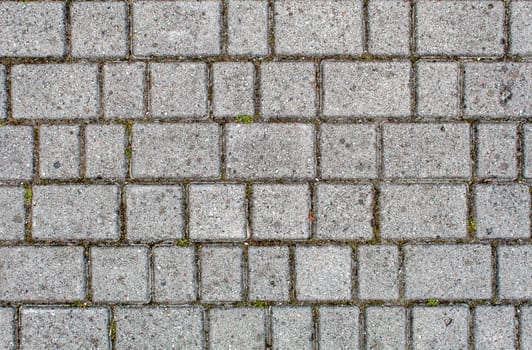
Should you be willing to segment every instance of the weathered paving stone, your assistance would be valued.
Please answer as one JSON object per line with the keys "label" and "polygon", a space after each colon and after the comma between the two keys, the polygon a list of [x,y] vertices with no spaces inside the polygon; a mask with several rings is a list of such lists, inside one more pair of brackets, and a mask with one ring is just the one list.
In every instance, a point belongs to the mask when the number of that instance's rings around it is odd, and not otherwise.
{"label": "weathered paving stone", "polygon": [[515,124],[498,124],[480,123],[477,128],[477,147],[478,151],[477,158],[478,163],[477,168],[477,176],[484,178],[515,178],[517,175],[517,128]]}
{"label": "weathered paving stone", "polygon": [[15,57],[42,57],[53,56],[58,57],[64,54],[66,44],[64,19],[65,15],[65,2],[41,2],[37,3],[7,2],[0,3],[0,57],[12,56]]}
{"label": "weathered paving stone", "polygon": [[528,305],[525,305],[520,308],[520,338],[521,350],[524,350],[532,348],[532,306]]}
{"label": "weathered paving stone", "polygon": [[235,349],[262,349],[265,347],[266,319],[265,311],[258,308],[228,308],[224,309],[211,309],[209,312],[209,333],[210,349],[216,350]]}
{"label": "weathered paving stone", "polygon": [[242,297],[242,249],[238,247],[212,246],[203,246],[200,252],[201,264],[201,298],[203,302],[239,301]]}
{"label": "weathered paving stone", "polygon": [[403,247],[404,252],[405,298],[410,300],[435,298],[452,300],[461,299],[488,299],[492,297],[491,282],[491,249],[489,245],[471,244],[454,245],[448,244],[441,244],[435,245],[425,244],[423,245],[407,245]]}
{"label": "weathered paving stone", "polygon": [[235,62],[221,62],[213,64],[213,113],[215,117],[232,117],[242,115],[254,115],[254,104],[255,92],[254,94],[255,69],[253,64],[249,62],[245,63]]}
{"label": "weathered paving stone", "polygon": [[106,307],[75,308],[57,307],[22,307],[20,314],[21,338],[20,343],[21,349],[64,349],[68,348],[85,349],[108,349],[110,346],[110,340],[108,336],[109,313]]}
{"label": "weathered paving stone", "polygon": [[0,346],[2,349],[11,350],[15,349],[15,323],[14,319],[15,313],[15,309],[8,307],[0,307]]}
{"label": "weathered paving stone", "polygon": [[302,307],[272,307],[271,312],[272,334],[272,341],[273,349],[285,350],[294,349],[308,350],[312,349],[312,335],[313,331],[312,316],[312,311],[310,307],[300,306]]}
{"label": "weathered paving stone", "polygon": [[366,348],[369,350],[388,349],[407,350],[407,322],[406,309],[399,306],[370,306],[366,308],[365,316],[366,330]]}
{"label": "weathered paving stone", "polygon": [[0,203],[3,203],[0,207],[0,241],[23,240],[25,233],[25,220],[24,191],[23,187],[0,187]]}
{"label": "weathered paving stone", "polygon": [[469,125],[464,123],[416,123],[387,124],[383,124],[383,173],[385,177],[414,178],[468,178],[471,173],[470,145],[469,141],[470,129]]}
{"label": "weathered paving stone", "polygon": [[314,140],[314,130],[312,125],[291,123],[281,124],[242,124],[232,123],[226,125],[226,148],[227,176],[231,178],[262,179],[275,178],[299,178],[306,179],[314,177],[315,171]]}
{"label": "weathered paving stone", "polygon": [[520,55],[532,55],[532,44],[530,39],[532,36],[532,26],[530,26],[530,19],[532,12],[532,4],[528,1],[514,1],[510,3],[509,11],[510,17],[509,21],[510,25],[510,43],[509,50],[511,54]]}
{"label": "weathered paving stone", "polygon": [[499,56],[503,54],[504,42],[504,4],[500,1],[446,1],[422,0],[416,3],[416,39],[417,54],[428,55]]}
{"label": "weathered paving stone", "polygon": [[196,298],[195,275],[195,260],[194,249],[190,247],[159,246],[154,248],[154,299],[158,302],[193,302]]}
{"label": "weathered paving stone", "polygon": [[33,170],[33,131],[32,127],[26,126],[2,126],[0,129],[0,180],[8,180],[12,179],[23,180],[31,179]]}
{"label": "weathered paving stone", "polygon": [[86,129],[86,176],[92,178],[121,178],[125,177],[126,169],[126,157],[125,153],[126,145],[126,138],[125,127],[121,125],[89,125]]}
{"label": "weathered paving stone", "polygon": [[410,62],[401,61],[393,62],[343,62],[327,61],[322,64],[323,84],[323,113],[325,117],[405,117],[410,115],[410,76],[411,66]]}
{"label": "weathered paving stone", "polygon": [[133,54],[137,56],[189,56],[216,55],[220,53],[221,3],[217,1],[187,2],[183,1],[178,2],[164,1],[159,2],[143,1],[133,3],[132,10],[133,32]]}
{"label": "weathered paving stone", "polygon": [[355,306],[319,306],[319,336],[318,341],[319,345],[319,349],[324,350],[353,349],[358,349],[359,341],[359,309]]}
{"label": "weathered paving stone", "polygon": [[116,330],[116,343],[117,349],[144,349],[148,348],[167,349],[182,349],[199,350],[203,348],[204,341],[203,336],[203,310],[199,307],[193,306],[189,307],[118,307],[115,312]]}
{"label": "weathered paving stone", "polygon": [[230,55],[247,55],[260,56],[268,54],[268,31],[269,27],[268,22],[268,1],[262,1],[230,0],[227,2],[228,10],[228,46],[227,50]]}
{"label": "weathered paving stone", "polygon": [[459,184],[381,184],[380,189],[379,205],[380,227],[381,238],[392,239],[422,239],[426,238],[439,239],[448,239],[465,238],[467,234],[467,186]]}
{"label": "weathered paving stone", "polygon": [[353,55],[362,53],[362,2],[357,0],[349,0],[338,2],[323,0],[308,2],[292,0],[283,0],[274,2],[275,40],[275,54],[286,55],[336,55],[349,54]]}
{"label": "weathered paving stone", "polygon": [[107,118],[139,118],[144,116],[144,96],[145,88],[144,83],[146,66],[145,63],[139,62],[131,63],[121,62],[119,63],[106,63],[103,68],[104,76],[103,98],[104,108],[104,113]]}
{"label": "weathered paving stone", "polygon": [[118,211],[118,187],[111,185],[46,185],[33,187],[32,233],[34,238],[48,240],[71,239],[96,240],[103,239],[110,240],[119,238]]}
{"label": "weathered paving stone", "polygon": [[457,62],[433,62],[421,61],[416,64],[417,75],[417,114],[422,117],[457,117],[459,110],[458,81],[459,71]]}
{"label": "weathered paving stone", "polygon": [[410,51],[410,3],[398,0],[393,1],[385,0],[373,0],[368,2],[368,24],[369,28],[368,37],[368,49],[371,54],[382,55],[408,55]]}
{"label": "weathered paving stone", "polygon": [[357,255],[357,262],[358,270],[357,274],[358,282],[358,293],[359,299],[368,300],[396,300],[399,296],[399,252],[396,246],[388,245],[364,245],[358,246]]}
{"label": "weathered paving stone", "polygon": [[80,131],[79,126],[63,125],[44,125],[39,128],[39,156],[40,174],[41,178],[61,179],[75,178],[79,177],[80,161]]}
{"label": "weathered paving stone", "polygon": [[6,82],[7,78],[6,74],[6,70],[5,66],[1,65],[0,66],[0,120],[6,119],[7,115],[7,101]]}
{"label": "weathered paving stone", "polygon": [[499,298],[504,299],[528,299],[532,298],[532,276],[529,271],[532,271],[532,245],[524,245],[522,246],[499,246],[497,250],[498,270],[498,288]]}
{"label": "weathered paving stone", "polygon": [[476,307],[473,314],[475,347],[477,350],[515,349],[514,331],[515,327],[514,322],[515,311],[513,306],[509,305],[493,306],[484,305]]}
{"label": "weathered paving stone", "polygon": [[412,309],[413,319],[412,329],[413,349],[467,349],[469,333],[468,321],[469,319],[469,311],[466,305],[457,304],[459,305],[448,306],[430,307],[419,306]]}
{"label": "weathered paving stone", "polygon": [[0,301],[31,301],[54,302],[68,302],[85,298],[85,263],[82,247],[73,247],[53,246],[41,247],[20,246],[16,247],[0,247]]}
{"label": "weathered paving stone", "polygon": [[290,273],[289,264],[289,252],[287,247],[249,247],[248,256],[249,278],[248,277],[249,291],[249,298],[252,300],[262,300],[285,301],[289,300]]}

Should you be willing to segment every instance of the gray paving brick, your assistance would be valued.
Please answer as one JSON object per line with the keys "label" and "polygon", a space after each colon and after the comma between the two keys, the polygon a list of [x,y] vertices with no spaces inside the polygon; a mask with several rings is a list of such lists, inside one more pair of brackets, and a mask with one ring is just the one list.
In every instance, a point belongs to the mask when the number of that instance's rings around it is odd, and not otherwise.
{"label": "gray paving brick", "polygon": [[20,246],[16,247],[0,247],[0,301],[27,301],[68,302],[85,298],[85,265],[82,247],[72,247],[55,246],[41,247]]}
{"label": "gray paving brick", "polygon": [[370,300],[391,300],[399,298],[399,252],[397,247],[392,245],[365,245],[358,246],[357,255],[357,262],[358,270],[357,274],[358,282],[358,295],[359,299]]}
{"label": "gray paving brick", "polygon": [[254,91],[255,71],[254,65],[250,62],[220,62],[213,64],[213,113],[215,117],[232,117],[240,115],[254,115],[254,103],[255,95]]}
{"label": "gray paving brick", "polygon": [[86,176],[93,178],[121,178],[125,177],[126,169],[126,158],[125,154],[126,144],[126,140],[125,127],[121,125],[89,125],[86,129]]}
{"label": "gray paving brick", "polygon": [[295,262],[296,282],[296,295],[298,300],[329,300],[334,301],[351,299],[352,275],[352,267],[351,248],[347,246],[296,246]]}
{"label": "gray paving brick", "polygon": [[523,176],[527,178],[532,178],[532,124],[524,124],[522,129],[523,147]]}
{"label": "gray paving brick", "polygon": [[194,184],[189,187],[189,235],[191,240],[213,240],[217,241],[222,240],[245,240],[247,237],[247,219],[246,214],[247,208],[247,204],[245,192],[245,185],[237,184]]}
{"label": "gray paving brick", "polygon": [[312,312],[310,307],[301,306],[303,307],[272,307],[271,311],[272,333],[272,349],[277,350],[288,350],[295,349],[308,350],[312,349],[312,333],[313,329],[312,318]]}
{"label": "gray paving brick", "polygon": [[279,184],[260,184],[253,186],[252,193],[252,216],[253,238],[257,240],[290,240],[305,239],[310,237],[310,223],[309,216],[311,207],[310,198],[310,191],[308,185],[300,184],[289,185]]}
{"label": "gray paving brick", "polygon": [[15,321],[14,323],[15,310],[14,308],[6,307],[0,307],[0,348],[8,350],[15,350]]}
{"label": "gray paving brick", "polygon": [[532,348],[532,306],[528,305],[523,305],[520,309],[520,340],[521,350],[524,350]]}
{"label": "gray paving brick", "polygon": [[24,190],[22,187],[0,187],[0,203],[3,203],[0,207],[0,241],[6,240],[23,240],[25,231],[25,219]]}
{"label": "gray paving brick", "polygon": [[392,1],[386,0],[373,0],[368,2],[368,48],[370,53],[380,55],[408,55],[410,51],[410,3],[399,0]]}
{"label": "gray paving brick", "polygon": [[203,310],[199,307],[192,306],[190,307],[140,307],[136,308],[126,307],[118,307],[115,312],[116,330],[116,349],[176,349],[199,350],[203,348]]}
{"label": "gray paving brick", "polygon": [[220,172],[220,134],[218,125],[213,123],[204,123],[200,124],[137,124],[133,126],[131,171],[132,177],[141,178],[157,177],[178,178],[188,177],[203,178],[209,178],[218,177]]}
{"label": "gray paving brick", "polygon": [[261,115],[266,118],[275,117],[312,117],[316,115],[316,92],[315,87],[316,67],[313,63],[295,62],[271,62],[269,63],[263,63],[260,68],[261,73],[260,92],[261,97],[260,106]]}
{"label": "gray paving brick", "polygon": [[499,298],[504,299],[528,299],[532,298],[532,274],[529,273],[532,271],[532,245],[524,245],[522,246],[500,246],[497,248],[498,270],[498,290]]}
{"label": "gray paving brick", "polygon": [[366,349],[371,350],[388,349],[407,350],[407,324],[406,309],[399,306],[370,306],[366,308],[365,316],[366,330]]}
{"label": "gray paving brick", "polygon": [[373,215],[372,211],[373,193],[372,185],[330,184],[318,184],[316,188],[316,198],[315,211],[317,238],[322,239],[355,240],[369,240],[373,238]]}
{"label": "gray paving brick", "polygon": [[515,349],[514,331],[515,327],[514,322],[515,311],[513,306],[507,305],[496,306],[486,305],[476,306],[473,314],[474,320],[474,331],[475,349],[480,350],[511,349]]}
{"label": "gray paving brick", "polygon": [[493,177],[502,178],[515,178],[517,175],[517,128],[515,124],[496,124],[480,123],[477,128],[477,176],[484,178],[489,178]]}
{"label": "gray paving brick", "polygon": [[532,15],[532,4],[528,1],[514,1],[509,5],[510,41],[509,51],[511,54],[524,55],[532,55],[532,44],[530,39],[532,36],[532,27],[530,23]]}
{"label": "gray paving brick", "polygon": [[104,113],[107,118],[139,118],[144,116],[144,95],[145,89],[144,82],[144,78],[146,67],[145,63],[139,62],[131,63],[122,62],[118,63],[106,63],[103,68],[104,76],[103,98],[104,108]]}
{"label": "gray paving brick", "polygon": [[201,261],[201,297],[203,302],[238,301],[242,299],[242,250],[238,247],[212,246],[203,246],[200,253]]}
{"label": "gray paving brick", "polygon": [[274,3],[275,38],[275,53],[283,55],[311,55],[358,54],[362,52],[362,6],[361,1],[355,0],[337,1],[319,0],[308,2],[293,0],[281,0]]}
{"label": "gray paving brick", "polygon": [[209,313],[209,323],[210,327],[209,332],[210,349],[218,349],[222,350],[229,349],[261,349],[265,348],[266,324],[265,320],[266,318],[265,311],[257,308],[231,308],[229,309],[211,309]]}
{"label": "gray paving brick", "polygon": [[195,260],[194,249],[190,247],[158,246],[154,248],[154,299],[158,302],[191,302],[196,299],[195,274]]}
{"label": "gray paving brick", "polygon": [[248,280],[249,290],[249,300],[262,300],[285,301],[289,299],[290,276],[289,261],[289,252],[287,247],[276,246],[274,247],[249,247],[248,256],[249,276]]}
{"label": "gray paving brick", "polygon": [[91,247],[90,253],[91,257],[92,275],[92,288],[93,300],[97,302],[108,302],[139,303],[148,302],[150,298],[149,284],[148,249],[144,246],[124,246],[122,247]]}
{"label": "gray paving brick", "polygon": [[468,325],[469,315],[469,311],[466,305],[457,304],[459,305],[434,307],[415,307],[412,309],[413,321],[412,327],[413,339],[413,349],[467,349],[469,330]]}
{"label": "gray paving brick", "polygon": [[268,1],[229,0],[227,3],[228,9],[228,46],[227,50],[230,55],[255,55],[253,56],[267,55],[269,51],[268,46],[268,32],[269,28],[268,21]]}
{"label": "gray paving brick", "polygon": [[416,64],[417,80],[417,114],[422,117],[455,117],[459,114],[458,78],[459,74],[457,62],[435,62],[421,61]]}
{"label": "gray paving brick", "polygon": [[35,239],[81,239],[85,240],[112,239],[119,239],[118,208],[118,187],[110,185],[45,185],[33,187],[32,232]]}
{"label": "gray paving brick", "polygon": [[127,55],[128,51],[128,41],[127,12],[126,3],[117,1],[109,2],[74,2],[70,8],[72,28],[71,27],[72,56],[77,57],[101,58],[104,57],[123,57]]}
{"label": "gray paving brick", "polygon": [[404,251],[405,299],[422,299],[437,298],[453,300],[460,299],[488,299],[492,297],[491,284],[491,246],[478,244],[448,245],[407,245],[403,247]]}
{"label": "gray paving brick", "polygon": [[65,2],[46,2],[38,3],[4,2],[0,4],[0,56],[29,57],[63,56],[66,44],[64,19],[65,15]]}
{"label": "gray paving brick", "polygon": [[498,1],[445,1],[422,0],[416,3],[416,28],[417,32],[416,41],[417,53],[423,55],[459,55],[472,56],[476,55],[483,56],[489,55],[494,56],[499,56],[503,54],[504,38],[504,6],[502,2]]}
{"label": "gray paving brick", "polygon": [[430,123],[406,123],[402,124],[383,124],[383,173],[385,177],[416,178],[466,178],[470,176],[471,172],[470,147],[469,139],[470,133],[470,125],[463,123]]}
{"label": "gray paving brick", "polygon": [[355,306],[320,306],[319,309],[319,349],[324,350],[355,349],[359,349],[359,309]]}
{"label": "gray paving brick", "polygon": [[20,345],[22,349],[103,349],[107,349],[111,346],[108,334],[109,313],[107,307],[74,308],[58,307],[23,307],[20,312],[21,338]]}
{"label": "gray paving brick", "polygon": [[220,53],[221,2],[217,1],[187,2],[183,1],[176,2],[166,1],[157,2],[144,1],[134,2],[132,9],[133,31],[133,54],[137,56],[185,56],[216,55]]}
{"label": "gray paving brick", "polygon": [[40,174],[41,178],[61,179],[75,178],[79,177],[80,161],[80,131],[79,126],[67,125],[44,125],[39,128],[39,158]]}
{"label": "gray paving brick", "polygon": [[0,120],[5,119],[7,116],[7,93],[6,89],[7,77],[5,66],[1,65],[0,66]]}
{"label": "gray paving brick", "polygon": [[2,126],[0,129],[0,180],[16,179],[21,180],[31,179],[33,170],[33,132],[32,127],[26,126]]}
{"label": "gray paving brick", "polygon": [[183,237],[184,225],[183,214],[183,191],[181,186],[177,185],[128,185],[126,188],[126,202],[127,236],[129,241],[138,241],[149,242],[165,240],[175,240]]}
{"label": "gray paving brick", "polygon": [[281,124],[253,124],[249,125],[236,123],[226,125],[227,161],[227,176],[231,178],[261,179],[268,178],[312,178],[315,173],[314,138],[314,133],[312,125],[291,123]]}
{"label": "gray paving brick", "polygon": [[379,206],[380,226],[381,237],[388,239],[421,239],[425,238],[440,239],[450,239],[465,238],[467,234],[467,186],[458,184],[382,184],[380,188]]}
{"label": "gray paving brick", "polygon": [[410,76],[411,66],[410,62],[401,61],[393,62],[343,62],[327,61],[322,64],[323,84],[323,113],[325,117],[405,117],[410,115]]}
{"label": "gray paving brick", "polygon": [[14,118],[43,119],[66,119],[93,118],[98,116],[99,95],[98,88],[98,68],[96,64],[76,63],[78,64],[44,64],[16,65],[12,67],[11,82],[12,108]]}
{"label": "gray paving brick", "polygon": [[464,112],[466,116],[501,117],[528,117],[532,116],[532,106],[529,101],[531,96],[530,91],[532,91],[532,80],[529,78],[532,73],[532,65],[528,63],[498,63],[476,62],[468,62],[464,64],[465,71],[464,80]]}

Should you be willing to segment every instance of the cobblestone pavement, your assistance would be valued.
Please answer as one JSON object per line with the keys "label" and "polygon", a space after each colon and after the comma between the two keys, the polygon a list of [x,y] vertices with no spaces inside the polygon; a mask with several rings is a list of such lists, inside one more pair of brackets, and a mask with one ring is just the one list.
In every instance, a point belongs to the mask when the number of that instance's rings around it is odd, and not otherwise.
{"label": "cobblestone pavement", "polygon": [[532,179],[532,0],[366,0],[52,1],[0,1],[0,349],[287,349],[292,350],[383,349],[532,349],[532,245],[530,216]]}

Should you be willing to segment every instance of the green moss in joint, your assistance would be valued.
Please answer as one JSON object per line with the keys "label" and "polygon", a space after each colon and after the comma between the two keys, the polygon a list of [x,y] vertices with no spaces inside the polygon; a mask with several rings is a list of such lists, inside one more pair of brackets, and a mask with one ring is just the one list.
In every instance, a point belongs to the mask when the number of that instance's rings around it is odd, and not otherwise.
{"label": "green moss in joint", "polygon": [[181,239],[176,242],[176,244],[177,246],[182,247],[186,247],[190,244],[189,243],[188,239],[184,238]]}
{"label": "green moss in joint", "polygon": [[256,300],[258,301],[253,301],[251,305],[254,307],[262,308],[264,309],[269,307],[267,306],[269,306],[267,302],[260,300]]}
{"label": "green moss in joint", "polygon": [[24,197],[25,201],[29,206],[32,202],[33,194],[32,187],[29,185],[24,185]]}
{"label": "green moss in joint", "polygon": [[437,306],[439,303],[437,299],[433,298],[427,300],[427,305],[430,306]]}
{"label": "green moss in joint", "polygon": [[235,117],[236,122],[240,123],[249,124],[253,123],[253,116],[247,115],[239,115]]}

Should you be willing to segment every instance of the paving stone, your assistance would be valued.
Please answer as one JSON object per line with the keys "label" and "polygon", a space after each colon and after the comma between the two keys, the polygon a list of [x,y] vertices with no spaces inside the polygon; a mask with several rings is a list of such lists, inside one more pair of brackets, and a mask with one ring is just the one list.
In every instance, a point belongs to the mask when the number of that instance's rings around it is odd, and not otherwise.
{"label": "paving stone", "polygon": [[97,302],[124,303],[139,303],[148,302],[150,298],[148,250],[146,246],[124,246],[122,247],[92,247],[90,252],[92,268],[92,288],[93,300]]}
{"label": "paving stone", "polygon": [[520,309],[520,340],[521,350],[524,350],[532,348],[532,306],[528,305],[523,305]]}
{"label": "paving stone", "polygon": [[193,302],[196,298],[195,275],[195,260],[194,249],[190,247],[159,246],[154,248],[154,299],[158,302]]}
{"label": "paving stone", "polygon": [[231,241],[247,239],[247,203],[244,184],[194,184],[189,187],[189,235],[191,240],[231,240]]}
{"label": "paving stone", "polygon": [[306,124],[285,123],[281,124],[247,124],[231,123],[226,125],[226,138],[227,155],[226,159],[227,165],[227,176],[231,178],[261,179],[270,178],[312,178],[315,173],[314,138],[313,126]]}
{"label": "paving stone", "polygon": [[26,126],[2,126],[0,129],[0,180],[8,180],[12,179],[23,180],[28,180],[32,178],[33,166],[33,131],[32,127]]}
{"label": "paving stone", "polygon": [[275,53],[282,55],[336,55],[349,54],[353,55],[362,53],[362,6],[361,1],[355,0],[338,1],[318,0],[310,2],[305,2],[294,0],[282,0],[274,2],[275,40]]}
{"label": "paving stone", "polygon": [[500,246],[497,248],[498,270],[498,286],[499,298],[504,299],[528,299],[532,298],[532,276],[529,271],[532,271],[532,245],[524,245],[522,246]]}
{"label": "paving stone", "polygon": [[477,128],[477,147],[478,151],[477,156],[477,176],[484,178],[513,178],[517,177],[517,128],[515,124],[496,124],[480,123]]}
{"label": "paving stone", "polygon": [[0,66],[0,120],[5,119],[7,116],[7,93],[6,89],[7,81],[7,76],[5,66],[1,65]]}
{"label": "paving stone", "polygon": [[532,178],[532,124],[524,124],[522,129],[523,149],[523,176],[526,178]]}
{"label": "paving stone", "polygon": [[98,116],[99,105],[98,78],[98,66],[94,64],[75,63],[77,64],[34,64],[16,65],[12,67],[11,80],[11,89],[13,117],[17,119],[23,118],[34,119],[79,119],[94,118]]}
{"label": "paving stone", "polygon": [[351,249],[347,246],[296,246],[295,262],[296,282],[296,292],[298,300],[329,300],[334,301],[351,299],[352,275],[352,266]]}
{"label": "paving stone", "polygon": [[0,203],[3,203],[0,207],[0,241],[23,240],[25,233],[25,219],[24,190],[22,187],[0,187]]}
{"label": "paving stone", "polygon": [[63,349],[67,348],[72,349],[106,349],[110,348],[110,340],[108,336],[109,313],[106,307],[75,308],[57,307],[23,307],[20,313],[21,339],[20,343],[21,349]]}
{"label": "paving stone", "polygon": [[381,237],[387,239],[450,239],[467,238],[467,186],[459,184],[381,184],[380,189],[379,206],[380,228]]}
{"label": "paving stone", "polygon": [[104,76],[103,98],[104,106],[104,113],[107,118],[140,118],[144,116],[144,98],[145,88],[144,84],[146,64],[141,62],[130,63],[124,62],[118,63],[106,63],[103,68]]}
{"label": "paving stone", "polygon": [[485,1],[481,0],[471,1],[442,1],[422,0],[416,3],[416,31],[416,41],[417,53],[421,55],[430,55],[499,56],[503,54],[504,42],[504,4],[499,1]]}
{"label": "paving stone", "polygon": [[453,300],[460,299],[488,299],[492,297],[491,284],[491,249],[489,245],[471,244],[454,245],[448,244],[427,244],[423,245],[407,245],[403,247],[404,253],[405,295],[406,300],[436,298]]}
{"label": "paving stone", "polygon": [[15,247],[0,247],[0,301],[19,301],[66,302],[85,299],[85,265],[82,247],[45,246],[47,247],[19,246]]}
{"label": "paving stone", "polygon": [[399,252],[397,246],[389,245],[364,245],[358,246],[357,255],[357,261],[358,271],[357,275],[358,281],[358,295],[359,299],[368,300],[394,300],[399,298]]}
{"label": "paving stone", "polygon": [[228,19],[228,46],[227,50],[230,55],[249,55],[258,56],[267,55],[269,51],[268,46],[268,32],[269,28],[268,21],[268,1],[229,0],[227,3]]}
{"label": "paving stone", "polygon": [[410,51],[410,3],[399,0],[394,1],[384,0],[372,0],[368,2],[368,49],[371,54],[382,55],[408,55]]}
{"label": "paving stone", "polygon": [[288,350],[295,349],[308,350],[312,349],[313,330],[312,317],[312,312],[310,307],[300,306],[302,307],[271,307],[272,336],[272,349],[277,350]]}
{"label": "paving stone", "polygon": [[183,237],[184,226],[183,217],[184,217],[183,200],[184,200],[182,187],[178,185],[128,185],[126,188],[126,200],[127,236],[129,241],[139,241],[148,242],[179,239]]}
{"label": "paving stone", "polygon": [[373,193],[372,185],[330,184],[318,184],[316,187],[316,202],[315,207],[316,229],[316,237],[320,239],[359,240],[369,240],[373,238],[373,215],[372,211]]}
{"label": "paving stone", "polygon": [[117,349],[176,349],[199,350],[203,348],[204,341],[203,332],[203,312],[202,308],[194,306],[188,307],[140,307],[136,308],[128,307],[117,307],[115,312],[116,330],[116,345]]}
{"label": "paving stone", "polygon": [[126,3],[123,2],[114,1],[110,2],[77,2],[72,4],[70,8],[72,26],[71,30],[72,52],[73,57],[103,58],[116,57],[125,57],[128,52],[128,38],[127,15]]}
{"label": "paving stone", "polygon": [[266,118],[277,117],[311,117],[316,116],[316,92],[315,88],[316,84],[316,68],[313,63],[291,62],[272,62],[261,64],[260,72],[260,93],[261,97],[260,106],[261,115]]}
{"label": "paving stone", "polygon": [[69,239],[97,240],[102,239],[110,240],[119,238],[118,207],[118,187],[111,185],[44,185],[33,187],[32,233],[34,239],[44,239],[48,240]]}
{"label": "paving stone", "polygon": [[406,309],[399,306],[370,306],[366,308],[365,317],[366,331],[366,349],[371,350],[388,349],[407,350],[407,322]]}
{"label": "paving stone", "polygon": [[319,306],[319,349],[324,350],[353,349],[359,349],[359,309],[355,306]]}
{"label": "paving stone", "polygon": [[532,80],[529,78],[532,73],[532,65],[528,63],[506,63],[468,62],[463,64],[465,69],[464,82],[464,110],[465,116],[500,117],[528,117],[532,116],[532,106],[530,103],[530,92],[532,89]]}
{"label": "paving stone", "polygon": [[323,116],[328,117],[405,117],[411,115],[410,106],[410,81],[411,63],[406,61],[388,62],[345,62],[325,61],[322,66],[323,82]]}
{"label": "paving stone", "polygon": [[216,55],[220,53],[221,2],[217,1],[188,2],[184,1],[175,2],[165,1],[158,2],[144,1],[133,2],[132,10],[133,32],[133,54],[137,56],[187,56]]}
{"label": "paving stone", "polygon": [[456,117],[459,112],[458,77],[459,76],[458,63],[454,62],[433,62],[421,61],[416,64],[417,90],[417,114],[422,117]]}
{"label": "paving stone", "polygon": [[419,306],[412,309],[413,319],[412,329],[413,337],[413,349],[468,349],[468,344],[469,328],[468,323],[469,317],[469,311],[466,305],[457,304],[459,305],[432,307]]}
{"label": "paving stone", "polygon": [[220,173],[220,135],[218,125],[213,123],[191,124],[137,124],[133,125],[131,172],[132,177],[139,178],[159,177],[174,178],[192,177],[197,178],[209,178],[218,177]]}
{"label": "paving stone", "polygon": [[121,125],[94,125],[87,125],[86,132],[86,176],[93,178],[121,178],[125,177],[126,169],[126,160],[125,151],[127,144],[125,131],[125,127]]}
{"label": "paving stone", "polygon": [[377,178],[377,129],[375,124],[322,124],[320,127],[320,161],[321,177],[325,179],[330,179]]}
{"label": "paving stone", "polygon": [[530,23],[532,15],[532,4],[528,1],[514,1],[510,3],[509,9],[510,37],[510,42],[509,51],[511,54],[522,55],[532,55],[532,44],[530,39],[532,36],[532,27]]}
{"label": "paving stone", "polygon": [[249,247],[248,256],[249,278],[248,276],[249,294],[249,300],[262,300],[285,301],[289,299],[290,276],[289,259],[289,252],[287,247],[277,246],[273,247]]}
{"label": "paving stone", "polygon": [[221,62],[213,64],[213,113],[215,117],[232,117],[240,115],[254,115],[254,106],[255,92],[254,94],[255,69],[253,64],[249,62],[245,63],[235,62]]}
{"label": "paving stone", "polygon": [[201,297],[203,302],[238,301],[242,299],[242,250],[238,247],[212,246],[203,246],[200,253],[201,261]]}
{"label": "paving stone", "polygon": [[0,348],[8,350],[15,350],[15,321],[14,323],[15,310],[14,308],[6,307],[0,307]]}
{"label": "paving stone", "polygon": [[468,178],[471,173],[470,145],[469,141],[470,129],[469,125],[464,123],[433,123],[429,124],[421,123],[404,123],[399,124],[383,124],[383,173],[385,177],[416,178]]}
{"label": "paving stone", "polygon": [[65,17],[65,2],[40,2],[36,3],[8,2],[4,2],[0,4],[0,57],[12,56],[15,57],[32,57],[63,56],[66,44],[64,19]]}
{"label": "paving stone", "polygon": [[80,131],[79,126],[69,125],[44,125],[39,128],[39,155],[40,177],[50,179],[66,179],[79,177],[80,161]]}
{"label": "paving stone", "polygon": [[474,329],[475,349],[479,350],[513,349],[515,348],[514,333],[515,326],[514,321],[515,310],[513,306],[508,305],[494,306],[486,305],[476,306],[474,313]]}
{"label": "paving stone", "polygon": [[311,207],[310,198],[310,191],[308,185],[302,184],[287,185],[281,184],[259,184],[252,187],[252,216],[253,238],[257,240],[291,240],[306,239],[310,237],[310,224],[309,215]]}
{"label": "paving stone", "polygon": [[265,311],[258,308],[231,308],[229,309],[211,309],[209,312],[209,337],[210,345],[209,349],[213,350],[218,349],[222,350],[229,349],[261,349],[265,348],[266,318]]}

